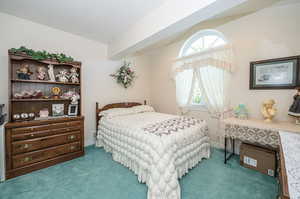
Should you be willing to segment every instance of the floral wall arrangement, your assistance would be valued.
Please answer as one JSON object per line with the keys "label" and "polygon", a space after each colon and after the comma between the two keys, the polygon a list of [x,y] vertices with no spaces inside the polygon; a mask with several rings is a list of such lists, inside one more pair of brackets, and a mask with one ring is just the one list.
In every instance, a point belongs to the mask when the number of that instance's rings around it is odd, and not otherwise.
{"label": "floral wall arrangement", "polygon": [[126,88],[130,87],[133,83],[134,79],[136,78],[135,71],[134,71],[130,68],[131,64],[132,63],[128,62],[125,61],[124,63],[116,73],[111,75],[112,77],[116,79],[117,83],[121,84],[124,88]]}

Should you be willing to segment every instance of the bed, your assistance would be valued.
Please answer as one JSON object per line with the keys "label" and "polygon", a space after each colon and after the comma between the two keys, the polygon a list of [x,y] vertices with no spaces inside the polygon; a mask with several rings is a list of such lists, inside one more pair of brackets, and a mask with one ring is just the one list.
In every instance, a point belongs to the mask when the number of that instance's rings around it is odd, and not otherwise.
{"label": "bed", "polygon": [[151,106],[145,105],[138,103],[125,103],[109,104],[100,109],[97,102],[96,112],[97,124],[97,132],[96,147],[103,147],[106,151],[111,153],[113,159],[133,171],[138,177],[139,183],[146,183],[148,190],[147,195],[148,199],[180,199],[181,195],[180,190],[179,179],[187,173],[192,168],[198,164],[202,159],[210,157],[210,146],[208,134],[208,128],[206,122],[195,118],[164,114],[155,112]]}

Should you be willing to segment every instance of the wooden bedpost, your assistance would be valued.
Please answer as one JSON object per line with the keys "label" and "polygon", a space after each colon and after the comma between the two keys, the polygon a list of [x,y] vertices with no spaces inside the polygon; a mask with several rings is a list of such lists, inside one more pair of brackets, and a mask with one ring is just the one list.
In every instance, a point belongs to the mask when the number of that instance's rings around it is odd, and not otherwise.
{"label": "wooden bedpost", "polygon": [[144,101],[144,105],[147,105],[147,101],[145,99]]}

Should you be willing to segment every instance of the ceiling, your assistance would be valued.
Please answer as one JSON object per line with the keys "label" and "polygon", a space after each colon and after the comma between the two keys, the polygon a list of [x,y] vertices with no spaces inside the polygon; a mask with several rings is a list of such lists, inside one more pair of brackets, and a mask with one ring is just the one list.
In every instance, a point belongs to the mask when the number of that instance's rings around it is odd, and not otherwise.
{"label": "ceiling", "polygon": [[154,9],[160,6],[165,0],[51,0],[47,1],[41,0],[0,0],[0,11],[9,14],[26,19],[78,35],[107,44],[124,31],[125,31],[132,25],[138,22],[140,18],[146,15]]}
{"label": "ceiling", "polygon": [[228,10],[215,16],[210,19],[200,23],[185,31],[171,36],[166,39],[149,46],[137,52],[137,54],[143,54],[149,52],[155,52],[156,49],[169,45],[177,41],[181,40],[185,40],[195,33],[202,29],[208,29],[222,25],[229,22],[245,16],[271,6],[277,6],[296,3],[300,3],[300,0],[263,0],[265,1],[259,0],[250,0],[240,5]]}

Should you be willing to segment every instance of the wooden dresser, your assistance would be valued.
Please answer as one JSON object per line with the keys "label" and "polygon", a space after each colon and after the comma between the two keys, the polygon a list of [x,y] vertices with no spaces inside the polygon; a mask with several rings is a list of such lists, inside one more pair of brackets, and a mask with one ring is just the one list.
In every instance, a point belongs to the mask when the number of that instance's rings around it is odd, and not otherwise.
{"label": "wooden dresser", "polygon": [[37,120],[25,122],[12,123],[8,123],[5,125],[6,153],[6,179],[12,178],[21,175],[62,162],[84,155],[84,117],[80,116],[79,117],[57,118],[58,119],[43,120],[39,121]]}

